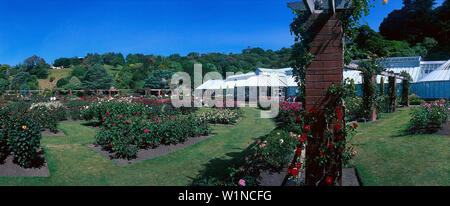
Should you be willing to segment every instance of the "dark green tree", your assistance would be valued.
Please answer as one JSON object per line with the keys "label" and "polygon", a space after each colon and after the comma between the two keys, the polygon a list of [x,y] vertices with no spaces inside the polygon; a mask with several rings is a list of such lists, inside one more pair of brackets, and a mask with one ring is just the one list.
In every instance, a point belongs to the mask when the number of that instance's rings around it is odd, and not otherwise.
{"label": "dark green tree", "polygon": [[169,86],[170,80],[173,74],[174,73],[169,70],[155,70],[151,76],[145,80],[145,86],[143,86],[147,88],[158,89],[169,89]]}
{"label": "dark green tree", "polygon": [[23,67],[23,71],[27,72],[31,75],[35,75],[40,79],[44,79],[48,77],[48,71],[50,67],[50,65],[46,63],[44,59],[35,55],[24,60],[22,67]]}
{"label": "dark green tree", "polygon": [[82,86],[83,88],[94,89],[108,89],[111,87],[113,79],[111,75],[108,74],[106,70],[102,65],[98,64],[96,64],[88,69],[84,75],[82,79]]}

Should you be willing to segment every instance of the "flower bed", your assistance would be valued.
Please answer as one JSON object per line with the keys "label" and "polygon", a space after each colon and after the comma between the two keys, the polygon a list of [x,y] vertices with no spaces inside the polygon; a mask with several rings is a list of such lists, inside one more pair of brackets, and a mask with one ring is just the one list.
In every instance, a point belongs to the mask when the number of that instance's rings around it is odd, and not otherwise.
{"label": "flower bed", "polygon": [[198,114],[197,116],[201,122],[202,121],[207,122],[213,124],[233,124],[237,123],[237,122],[242,115],[241,111],[238,109],[224,109],[218,108],[220,109],[212,109],[202,113]]}
{"label": "flower bed", "polygon": [[40,147],[41,131],[41,127],[39,123],[31,114],[27,109],[27,105],[21,104],[19,105],[3,105],[0,109],[0,160],[5,160],[9,155],[13,155],[15,163],[23,167],[30,167],[33,165],[33,161],[38,157],[38,151]]}
{"label": "flower bed", "polygon": [[437,131],[441,128],[443,124],[447,122],[450,110],[450,106],[448,102],[444,100],[440,100],[434,102],[430,104],[428,103],[424,103],[418,107],[412,109],[408,132],[413,134],[422,133],[433,133]]}
{"label": "flower bed", "polygon": [[211,130],[207,122],[201,120],[192,114],[186,115],[178,114],[174,116],[160,112],[157,116],[149,116],[154,113],[148,111],[147,105],[133,103],[112,101],[108,102],[99,103],[88,108],[83,112],[83,116],[92,118],[95,116],[100,119],[103,126],[101,130],[96,136],[96,143],[102,146],[107,150],[114,153],[116,158],[132,159],[136,157],[137,151],[148,148],[154,148],[162,144],[177,144],[186,141],[188,137],[196,137],[210,134]]}
{"label": "flower bed", "polygon": [[[192,185],[196,185],[203,186],[207,185],[212,186],[255,186],[259,184],[259,177],[262,171],[280,172],[284,166],[289,165],[290,169],[289,171],[294,174],[301,169],[301,164],[297,165],[290,165],[291,159],[291,154],[301,152],[304,147],[305,138],[309,134],[305,133],[301,135],[281,129],[277,129],[257,140],[250,148],[250,155],[247,156],[242,163],[233,167],[229,168],[230,175],[224,178],[220,178],[208,176],[201,176],[193,181]],[[297,131],[301,131],[303,130],[297,127]]]}

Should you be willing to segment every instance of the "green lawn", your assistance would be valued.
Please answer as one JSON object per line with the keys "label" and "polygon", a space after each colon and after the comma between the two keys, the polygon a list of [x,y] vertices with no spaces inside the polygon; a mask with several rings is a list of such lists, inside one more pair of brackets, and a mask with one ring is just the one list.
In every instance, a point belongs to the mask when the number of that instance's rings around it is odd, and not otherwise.
{"label": "green lawn", "polygon": [[199,174],[203,171],[225,174],[227,168],[236,160],[244,158],[242,152],[260,136],[268,133],[276,126],[272,119],[261,119],[259,110],[251,108],[244,108],[244,119],[235,126],[214,126],[215,136],[199,143],[170,154],[123,167],[119,166],[85,145],[94,141],[95,130],[81,125],[81,122],[63,122],[58,127],[68,135],[63,137],[43,137],[41,144],[45,151],[51,177],[0,177],[0,185],[121,185],[187,185]]}
{"label": "green lawn", "polygon": [[401,109],[399,112],[391,114],[381,114],[381,120],[371,123],[365,123],[360,125],[358,132],[354,139],[358,142],[358,155],[355,159],[355,164],[362,182],[364,186],[373,185],[378,185],[389,186],[393,185],[400,186],[431,185],[450,185],[450,151],[449,153],[450,140],[450,136],[428,135],[403,135],[409,120],[409,109]]}

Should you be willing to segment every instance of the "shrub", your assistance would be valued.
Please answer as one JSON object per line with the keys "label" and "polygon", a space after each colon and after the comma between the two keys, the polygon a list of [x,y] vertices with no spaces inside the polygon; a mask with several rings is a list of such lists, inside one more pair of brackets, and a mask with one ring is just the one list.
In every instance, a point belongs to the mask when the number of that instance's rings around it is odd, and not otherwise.
{"label": "shrub", "polygon": [[261,167],[274,171],[278,171],[288,164],[292,160],[289,155],[293,153],[297,145],[298,140],[301,136],[294,133],[281,130],[274,130],[269,134],[263,137],[259,142],[254,148],[254,153],[252,158],[253,164],[257,164]]}
{"label": "shrub", "polygon": [[279,113],[277,117],[276,116],[276,121],[281,122],[289,123],[293,123],[297,121],[298,118],[297,118],[303,110],[302,107],[302,103],[298,102],[284,102],[280,103]]}
{"label": "shrub", "polygon": [[0,123],[1,127],[0,132],[0,159],[5,158],[11,153],[14,157],[14,162],[23,167],[30,167],[37,156],[40,145],[41,133],[41,128],[38,122],[34,119],[31,116],[27,109],[29,105],[17,103],[6,105],[2,106],[0,114]]}
{"label": "shrub", "polygon": [[450,108],[448,103],[444,100],[439,100],[441,101],[436,101],[430,104],[425,103],[418,107],[412,109],[408,132],[411,133],[433,133],[437,131],[441,128],[442,124],[446,123],[448,117],[448,113]]}
{"label": "shrub", "polygon": [[[123,104],[116,104],[102,115],[103,127],[101,131],[96,136],[96,140],[97,144],[101,145],[107,150],[115,153],[116,157],[130,159],[135,158],[138,150],[148,148],[154,148],[162,144],[177,144],[185,141],[189,137],[195,137],[209,134],[211,130],[208,124],[197,119],[195,115],[159,116],[152,117],[152,119],[148,120],[141,116],[142,114],[136,112],[132,112],[134,104],[129,103]],[[117,112],[118,110],[125,113]],[[127,107],[125,104],[129,104]]]}
{"label": "shrub", "polygon": [[[258,178],[263,170],[267,170],[273,172],[280,172],[283,167],[288,165],[292,159],[290,155],[293,154],[299,144],[300,136],[295,133],[283,130],[282,128],[290,128],[288,124],[283,124],[282,127],[275,130],[257,140],[249,149],[250,154],[246,157],[244,162],[238,164],[228,168],[228,176],[221,178],[203,175],[196,178],[191,185],[200,186],[239,186],[241,181],[245,182],[245,186],[258,186]],[[296,127],[292,130],[302,132],[301,127]]]}
{"label": "shrub", "polygon": [[31,108],[30,112],[31,118],[36,120],[38,125],[39,125],[43,128],[46,128],[55,133],[59,130],[57,130],[58,118],[57,113],[54,113],[54,112],[56,108],[52,106],[48,106],[40,105],[39,106],[35,106]]}
{"label": "shrub", "polygon": [[0,119],[0,163],[3,162],[3,161],[9,154],[7,143],[7,138],[6,133],[7,135],[6,128],[6,123],[8,123],[4,120]]}
{"label": "shrub", "polygon": [[362,98],[358,96],[354,96],[356,97],[350,97],[345,99],[346,117],[347,119],[351,121],[355,120],[359,118],[363,118],[365,114],[362,110],[362,105],[361,107],[362,102]]}
{"label": "shrub", "polygon": [[64,106],[62,107],[60,112],[62,113],[65,111],[67,116],[66,117],[66,118],[70,118],[74,120],[77,120],[82,119],[82,111],[88,107],[91,103],[89,100],[70,100],[68,101],[64,101],[63,104]]}
{"label": "shrub", "polygon": [[231,124],[236,123],[241,116],[241,114],[240,110],[234,109],[236,110],[226,109],[211,109],[198,115],[199,120],[210,123],[215,124]]}
{"label": "shrub", "polygon": [[424,102],[426,102],[423,99],[418,96],[414,94],[413,94],[409,96],[410,105],[419,105]]}

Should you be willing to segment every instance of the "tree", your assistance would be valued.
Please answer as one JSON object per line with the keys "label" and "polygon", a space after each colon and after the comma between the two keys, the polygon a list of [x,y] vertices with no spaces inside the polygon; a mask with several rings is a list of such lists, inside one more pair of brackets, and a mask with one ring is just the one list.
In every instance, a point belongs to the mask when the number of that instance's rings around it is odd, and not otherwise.
{"label": "tree", "polygon": [[58,88],[62,88],[68,84],[69,82],[67,78],[62,78],[58,80],[56,86]]}
{"label": "tree", "polygon": [[76,76],[78,78],[82,78],[86,72],[87,70],[87,68],[86,67],[82,65],[77,65],[79,66],[74,66],[71,72],[70,76]]}
{"label": "tree", "polygon": [[403,8],[399,10],[395,10],[389,14],[387,18],[385,18],[381,24],[379,29],[381,34],[389,40],[405,40],[414,45],[415,44],[423,41],[424,38],[428,36],[433,36],[433,29],[432,27],[434,18],[433,11],[433,5],[435,4],[435,0],[404,0],[403,3],[404,4]]}
{"label": "tree", "polygon": [[145,80],[145,86],[143,86],[147,88],[158,89],[169,89],[169,83],[171,78],[173,74],[174,73],[169,70],[157,70],[153,72],[153,76],[150,77]]}
{"label": "tree", "polygon": [[11,83],[11,88],[15,90],[19,89],[22,84],[26,83],[31,76],[28,72],[20,72],[14,77]]}
{"label": "tree", "polygon": [[71,66],[72,62],[69,58],[59,58],[55,60],[53,66],[58,67],[62,67],[67,68]]}
{"label": "tree", "polygon": [[103,64],[103,61],[101,57],[98,53],[88,53],[83,60],[83,64],[84,64],[88,66],[92,66],[96,64]]}
{"label": "tree", "polygon": [[73,90],[78,89],[80,88],[82,84],[80,80],[75,76],[71,77],[67,84],[63,86],[64,89],[68,89]]}
{"label": "tree", "polygon": [[82,79],[82,86],[83,88],[96,89],[109,89],[111,86],[113,80],[111,75],[108,74],[106,70],[102,65],[98,64],[97,64],[93,66],[92,66],[87,70]]}
{"label": "tree", "polygon": [[43,79],[47,78],[48,74],[48,71],[50,67],[50,65],[46,63],[44,59],[39,57],[35,55],[33,55],[33,56],[26,59],[24,61],[22,66],[24,71],[27,72],[31,75],[36,75],[39,79]]}
{"label": "tree", "polygon": [[125,60],[122,54],[120,53],[109,52],[107,53],[103,53],[105,54],[101,55],[101,58],[104,64],[115,66],[119,65],[123,65],[125,64]]}
{"label": "tree", "polygon": [[11,66],[6,64],[2,64],[4,65],[0,65],[0,78],[7,79],[8,79],[8,72],[11,68]]}
{"label": "tree", "polygon": [[21,95],[26,96],[24,97],[29,97],[30,95],[30,88],[27,84],[23,84],[22,86],[21,84],[20,91]]}
{"label": "tree", "polygon": [[2,95],[5,91],[6,90],[10,89],[9,88],[10,82],[6,79],[0,78],[0,95]]}

